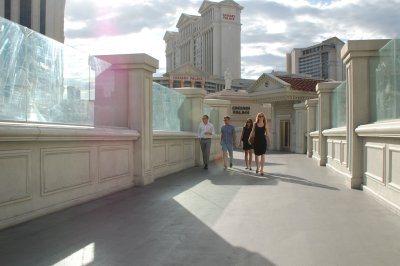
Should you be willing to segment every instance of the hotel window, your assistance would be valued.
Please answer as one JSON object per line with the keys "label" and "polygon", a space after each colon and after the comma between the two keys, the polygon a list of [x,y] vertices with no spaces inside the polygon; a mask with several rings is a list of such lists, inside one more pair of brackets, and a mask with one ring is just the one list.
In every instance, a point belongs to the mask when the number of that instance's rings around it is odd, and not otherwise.
{"label": "hotel window", "polygon": [[40,33],[45,34],[46,32],[45,23],[46,25],[46,0],[40,0]]}
{"label": "hotel window", "polygon": [[10,20],[11,18],[11,0],[5,0],[4,7],[4,16],[5,18]]}
{"label": "hotel window", "polygon": [[32,19],[31,16],[32,4],[31,0],[20,0],[20,24],[29,28],[31,28],[31,23]]}

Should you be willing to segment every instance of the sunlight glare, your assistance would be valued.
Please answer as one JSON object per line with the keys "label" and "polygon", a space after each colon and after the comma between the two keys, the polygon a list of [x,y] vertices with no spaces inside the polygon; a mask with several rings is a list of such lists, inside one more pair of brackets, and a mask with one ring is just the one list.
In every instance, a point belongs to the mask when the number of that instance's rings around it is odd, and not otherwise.
{"label": "sunlight glare", "polygon": [[79,266],[77,265],[82,266],[87,265],[93,262],[94,261],[95,247],[95,243],[92,243],[74,253],[60,261],[53,265],[56,266],[72,265]]}

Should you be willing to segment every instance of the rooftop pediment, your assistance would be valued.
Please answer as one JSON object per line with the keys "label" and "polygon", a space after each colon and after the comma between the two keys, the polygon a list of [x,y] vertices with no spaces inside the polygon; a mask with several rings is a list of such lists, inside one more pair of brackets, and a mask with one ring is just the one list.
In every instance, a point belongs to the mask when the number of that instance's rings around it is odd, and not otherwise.
{"label": "rooftop pediment", "polygon": [[183,26],[189,22],[192,21],[194,21],[200,17],[200,16],[191,15],[183,13],[182,13],[177,23],[176,27],[179,28]]}
{"label": "rooftop pediment", "polygon": [[214,4],[216,3],[214,3],[206,0],[204,1],[203,2],[198,11],[201,14],[211,6]]}
{"label": "rooftop pediment", "polygon": [[321,82],[324,82],[324,80],[318,80],[306,78],[302,78],[297,76],[291,75],[280,75],[270,74],[264,73],[248,90],[249,96],[255,98],[261,102],[295,101],[302,101],[307,99],[316,97],[316,85]]}
{"label": "rooftop pediment", "polygon": [[290,90],[290,84],[282,80],[271,74],[263,73],[256,81],[248,90],[249,93],[261,93],[259,92],[268,93],[285,92]]}

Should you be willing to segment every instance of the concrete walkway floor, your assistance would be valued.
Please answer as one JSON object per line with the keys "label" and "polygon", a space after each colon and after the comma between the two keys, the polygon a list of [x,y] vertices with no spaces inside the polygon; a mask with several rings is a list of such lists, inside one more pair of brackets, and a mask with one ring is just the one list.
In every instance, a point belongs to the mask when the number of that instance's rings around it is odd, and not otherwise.
{"label": "concrete walkway floor", "polygon": [[400,265],[400,218],[363,191],[347,189],[344,185],[344,178],[327,168],[317,166],[315,162],[304,155],[275,153],[267,155],[266,175],[262,177],[243,168],[242,151],[236,151],[233,169],[224,170],[219,161],[209,166],[209,171],[196,167],[159,179],[151,185],[129,189],[10,228],[0,231],[0,265],[152,265],[297,265]]}

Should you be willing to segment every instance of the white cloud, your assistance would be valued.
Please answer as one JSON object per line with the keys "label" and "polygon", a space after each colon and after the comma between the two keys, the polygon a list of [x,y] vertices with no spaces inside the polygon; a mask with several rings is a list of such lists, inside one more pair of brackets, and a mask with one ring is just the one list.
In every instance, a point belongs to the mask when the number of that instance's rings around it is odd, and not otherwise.
{"label": "white cloud", "polygon": [[[243,6],[242,15],[242,78],[256,77],[271,70],[284,70],[286,61],[285,54],[293,48],[306,47],[335,36],[344,41],[351,39],[370,39],[393,38],[400,34],[400,26],[398,22],[400,15],[400,0],[289,0],[285,1],[277,0],[237,0],[236,2]],[[162,75],[165,71],[165,44],[163,38],[166,31],[177,31],[176,25],[182,13],[197,15],[203,0],[197,0],[186,1],[180,0],[115,0],[111,1],[89,0],[68,0],[66,6],[66,17],[65,21],[66,37],[66,43],[79,49],[88,51],[93,54],[146,53],[159,60],[159,69],[155,75]]]}
{"label": "white cloud", "polygon": [[65,25],[64,29],[65,31],[72,30],[79,30],[84,28],[85,26],[86,28],[86,23],[81,21],[71,21],[67,20],[65,21]]}

